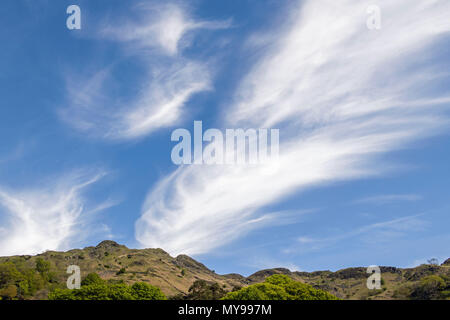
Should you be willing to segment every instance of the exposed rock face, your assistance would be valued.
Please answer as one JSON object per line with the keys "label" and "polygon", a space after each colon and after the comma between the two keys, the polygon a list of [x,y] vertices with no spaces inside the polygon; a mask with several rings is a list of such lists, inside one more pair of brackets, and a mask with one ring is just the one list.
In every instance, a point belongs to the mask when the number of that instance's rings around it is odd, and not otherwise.
{"label": "exposed rock face", "polygon": [[197,261],[186,255],[178,255],[175,260],[175,264],[181,268],[186,268],[190,269],[209,273],[214,273],[204,265],[201,263]]}
{"label": "exposed rock face", "polygon": [[110,240],[105,240],[101,242],[94,248],[101,249],[107,249],[124,247],[126,246],[121,245],[114,241]]}
{"label": "exposed rock face", "polygon": [[421,265],[415,268],[407,269],[406,268],[406,272],[404,274],[404,278],[409,281],[417,281],[427,276],[435,274],[440,270],[440,266],[430,265]]}
{"label": "exposed rock face", "polygon": [[359,267],[357,268],[349,268],[337,271],[337,272],[329,274],[328,277],[332,278],[345,279],[349,279],[351,278],[356,279],[360,279],[367,278],[366,268]]}
{"label": "exposed rock face", "polygon": [[[94,247],[92,246],[84,248],[83,251],[84,251],[88,254],[90,258],[100,258],[104,256],[105,255],[116,252],[120,250],[129,250],[126,246],[118,244],[117,242],[110,240],[104,240]],[[80,250],[76,249],[75,250],[71,250],[70,252],[77,253],[81,252]]]}
{"label": "exposed rock face", "polygon": [[291,271],[285,268],[275,268],[273,269],[267,269],[259,271],[249,276],[247,279],[252,282],[260,282],[264,281],[264,279],[272,275],[277,274],[291,275],[292,273]]}
{"label": "exposed rock face", "polygon": [[222,276],[228,279],[231,279],[242,282],[243,283],[249,283],[249,280],[245,277],[239,274],[235,273],[230,273],[232,274],[226,274]]}
{"label": "exposed rock face", "polygon": [[393,267],[381,266],[380,269],[381,273],[390,273],[399,274],[401,275],[402,273],[400,269],[395,267]]}
{"label": "exposed rock face", "polygon": [[320,271],[308,272],[304,272],[298,271],[294,272],[294,274],[300,277],[305,277],[307,278],[321,276],[327,276],[332,273],[332,272],[328,270],[326,271]]}

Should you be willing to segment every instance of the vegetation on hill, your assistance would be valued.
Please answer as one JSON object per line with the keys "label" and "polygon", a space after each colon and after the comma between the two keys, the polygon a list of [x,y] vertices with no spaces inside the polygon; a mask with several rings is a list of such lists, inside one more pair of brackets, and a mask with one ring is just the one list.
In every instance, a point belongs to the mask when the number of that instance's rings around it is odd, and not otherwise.
{"label": "vegetation on hill", "polygon": [[193,284],[189,289],[187,294],[181,294],[171,297],[171,300],[218,300],[226,295],[227,291],[222,288],[218,283],[202,280],[196,280]]}
{"label": "vegetation on hill", "polygon": [[417,283],[411,284],[407,284],[399,288],[396,292],[396,297],[405,299],[409,298],[415,300],[444,300],[446,299],[450,300],[450,277],[445,275],[437,276],[439,275],[428,275],[423,278]]}
{"label": "vegetation on hill", "polygon": [[48,298],[51,300],[166,300],[166,298],[159,288],[155,287],[143,282],[136,282],[131,286],[124,283],[113,283],[102,280],[97,274],[91,273],[82,281],[81,288],[73,290],[67,289],[60,289],[58,288],[48,294]]}
{"label": "vegetation on hill", "polygon": [[[69,265],[76,265],[80,267],[82,280],[90,273],[96,273],[103,279],[117,283],[123,283],[130,285],[136,282],[144,282],[159,288],[167,297],[179,294],[186,295],[189,289],[196,280],[203,280],[216,283],[225,290],[229,291],[236,285],[242,285],[241,280],[228,279],[215,273],[202,264],[187,256],[183,255],[174,258],[161,249],[130,249],[113,241],[104,241],[95,246],[87,247],[83,249],[75,249],[65,252],[48,251],[35,256],[26,256],[0,257],[0,266],[4,263],[11,263],[17,267],[33,271],[34,275],[42,283],[29,294],[13,297],[17,299],[46,299],[49,292],[57,288],[65,289],[66,281],[69,276],[66,271]],[[37,260],[47,261],[49,272],[43,270],[44,279],[36,269]],[[0,285],[0,290],[5,288]],[[12,287],[7,290],[12,291]]]}
{"label": "vegetation on hill", "polygon": [[[311,289],[328,293],[341,299],[450,299],[450,259],[439,265],[436,259],[431,259],[429,263],[412,268],[381,267],[382,279],[382,287],[378,290],[369,290],[366,285],[368,275],[365,268],[360,267],[343,269],[338,271],[292,272],[288,269],[280,268],[261,270],[248,277],[237,274],[219,275],[199,262],[185,255],[172,257],[162,249],[130,249],[113,241],[104,241],[96,246],[62,252],[50,251],[34,256],[22,256],[0,257],[0,300],[11,299],[58,299],[63,298],[90,299],[94,296],[109,299],[136,299],[140,297],[137,291],[142,290],[141,299],[160,299],[159,291],[171,299],[206,300],[226,298],[246,298],[250,296],[256,299],[277,298],[301,299],[306,298],[324,298]],[[66,269],[71,265],[80,266],[83,287],[77,292],[66,291],[66,282],[69,276]],[[284,275],[293,281],[287,288],[281,280],[287,278],[271,277],[275,275]],[[136,283],[145,283],[141,285],[132,286]]]}
{"label": "vegetation on hill", "polygon": [[315,289],[310,285],[295,281],[285,275],[277,274],[268,277],[263,283],[255,284],[227,294],[223,299],[226,300],[337,300],[337,297],[329,293],[319,289]]}
{"label": "vegetation on hill", "polygon": [[55,280],[54,277],[54,273],[50,272],[49,263],[41,259],[38,258],[34,269],[29,267],[20,259],[13,259],[13,260],[0,264],[0,300],[23,299],[28,298],[36,294],[36,292],[45,287],[50,287]]}

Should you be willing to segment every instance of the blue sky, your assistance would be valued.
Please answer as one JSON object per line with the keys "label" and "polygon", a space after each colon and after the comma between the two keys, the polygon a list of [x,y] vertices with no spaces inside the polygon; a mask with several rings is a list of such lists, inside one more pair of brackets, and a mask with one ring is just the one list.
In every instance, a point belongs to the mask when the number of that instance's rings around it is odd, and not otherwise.
{"label": "blue sky", "polygon": [[[168,3],[145,1],[2,1],[0,8],[0,215],[0,255],[28,254],[93,245],[104,239],[112,239],[133,248],[160,247],[174,255],[187,252],[217,272],[249,274],[262,268],[279,267],[308,271],[372,265],[414,266],[434,257],[442,261],[450,256],[449,209],[450,149],[448,111],[450,100],[450,26],[448,1],[360,1],[220,1],[176,1]],[[280,157],[278,170],[267,173],[258,166],[200,165],[175,166],[171,160],[171,133],[178,127],[192,131],[194,120],[202,120],[204,128],[276,128],[280,130]],[[81,8],[82,30],[68,30],[66,8],[73,3]],[[381,30],[369,30],[366,25],[368,5],[378,4],[381,14]]]}

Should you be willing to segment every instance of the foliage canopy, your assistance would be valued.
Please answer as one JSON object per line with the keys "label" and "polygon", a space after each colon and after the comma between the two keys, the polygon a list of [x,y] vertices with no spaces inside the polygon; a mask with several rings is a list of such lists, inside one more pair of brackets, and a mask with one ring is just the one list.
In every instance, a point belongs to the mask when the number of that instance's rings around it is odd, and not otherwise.
{"label": "foliage canopy", "polygon": [[322,290],[314,288],[310,285],[295,281],[285,275],[273,275],[265,279],[265,282],[248,286],[237,291],[228,293],[223,299],[226,300],[337,300],[338,298],[331,294]]}

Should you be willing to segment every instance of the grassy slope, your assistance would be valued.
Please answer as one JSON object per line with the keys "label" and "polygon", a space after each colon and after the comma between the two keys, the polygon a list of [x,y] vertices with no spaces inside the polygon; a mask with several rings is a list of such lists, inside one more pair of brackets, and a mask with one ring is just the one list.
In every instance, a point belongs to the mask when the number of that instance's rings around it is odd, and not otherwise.
{"label": "grassy slope", "polygon": [[[400,287],[413,283],[430,274],[445,274],[450,276],[450,263],[440,266],[423,265],[415,268],[407,269],[402,269],[391,267],[382,267],[383,289],[378,291],[366,289],[366,280],[368,276],[365,272],[365,268],[352,268],[341,270],[336,272],[322,271],[308,273],[304,272],[290,272],[289,270],[280,268],[260,271],[247,278],[237,274],[219,275],[210,270],[202,264],[187,256],[183,255],[174,258],[161,249],[129,249],[112,241],[104,241],[95,247],[87,247],[83,249],[76,249],[64,252],[49,251],[36,256],[0,257],[0,263],[10,260],[21,260],[33,268],[38,257],[50,261],[59,283],[65,283],[68,276],[66,270],[68,265],[79,265],[83,277],[89,273],[95,272],[105,279],[123,280],[127,283],[143,281],[159,287],[168,296],[186,293],[194,281],[200,279],[217,282],[228,291],[235,286],[244,286],[264,281],[266,277],[278,273],[289,275],[295,280],[307,283],[324,290],[344,299],[384,299],[403,298],[397,293]],[[46,297],[48,291],[44,290],[37,294],[35,298],[41,299]],[[125,273],[117,274],[121,268],[125,268]]]}

